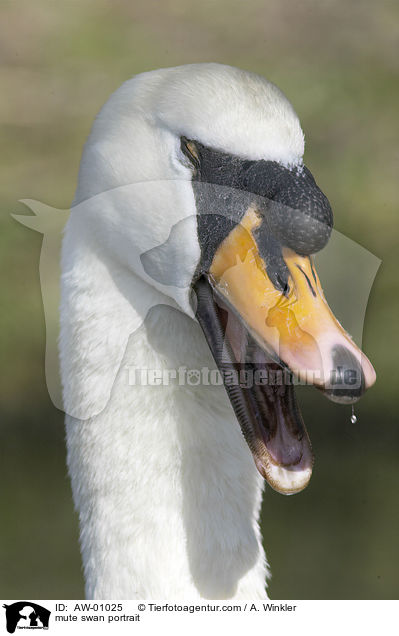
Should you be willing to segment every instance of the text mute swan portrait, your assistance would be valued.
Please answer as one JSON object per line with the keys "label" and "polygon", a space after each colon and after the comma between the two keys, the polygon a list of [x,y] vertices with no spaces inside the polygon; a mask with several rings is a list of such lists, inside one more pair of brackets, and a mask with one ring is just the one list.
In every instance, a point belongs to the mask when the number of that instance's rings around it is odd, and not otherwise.
{"label": "text mute swan portrait", "polygon": [[[83,152],[78,185],[63,244],[60,354],[66,416],[68,463],[81,531],[81,546],[88,597],[114,599],[266,598],[267,565],[258,523],[264,480],[283,495],[299,492],[309,483],[313,462],[311,444],[294,396],[294,379],[312,384],[332,400],[352,404],[376,380],[373,368],[328,308],[312,257],[328,243],[333,222],[330,204],[303,163],[304,139],[298,117],[282,92],[262,77],[220,64],[196,64],[144,73],[126,82],[111,96],[96,119]],[[143,370],[151,370],[157,382],[142,382]],[[181,370],[198,370],[191,378]]]}

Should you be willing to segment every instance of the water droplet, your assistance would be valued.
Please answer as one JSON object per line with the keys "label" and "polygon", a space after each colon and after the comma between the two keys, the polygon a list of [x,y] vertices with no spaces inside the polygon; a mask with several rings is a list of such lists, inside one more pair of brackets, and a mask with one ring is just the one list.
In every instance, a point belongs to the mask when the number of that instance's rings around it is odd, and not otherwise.
{"label": "water droplet", "polygon": [[357,417],[354,412],[354,407],[352,404],[352,414],[350,420],[352,424],[355,424],[357,421]]}

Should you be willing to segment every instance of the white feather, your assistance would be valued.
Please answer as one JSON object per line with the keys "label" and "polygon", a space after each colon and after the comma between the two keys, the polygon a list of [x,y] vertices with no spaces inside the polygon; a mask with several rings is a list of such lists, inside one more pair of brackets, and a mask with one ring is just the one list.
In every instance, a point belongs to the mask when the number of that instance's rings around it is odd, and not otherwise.
{"label": "white feather", "polygon": [[[82,551],[88,598],[265,598],[266,563],[258,523],[263,485],[222,386],[131,386],[127,367],[162,369],[214,367],[208,348],[190,307],[187,286],[166,287],[143,272],[139,255],[166,240],[173,225],[183,219],[196,217],[195,203],[191,183],[191,170],[180,149],[180,134],[213,147],[252,159],[270,159],[289,165],[302,163],[303,135],[292,106],[278,89],[263,78],[224,65],[206,64],[159,70],[137,76],[118,89],[99,113],[83,153],[75,201],[64,238],[60,348],[67,426],[68,462],[75,502],[80,518]],[[191,280],[201,255],[194,223],[187,222],[183,248],[168,266],[181,273],[182,280]]]}

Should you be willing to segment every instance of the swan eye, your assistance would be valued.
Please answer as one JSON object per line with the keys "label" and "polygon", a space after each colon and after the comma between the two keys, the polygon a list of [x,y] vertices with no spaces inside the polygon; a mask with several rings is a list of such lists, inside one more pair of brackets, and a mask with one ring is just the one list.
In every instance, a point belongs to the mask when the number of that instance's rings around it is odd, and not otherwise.
{"label": "swan eye", "polygon": [[200,161],[198,149],[193,141],[186,138],[187,137],[181,136],[181,148],[183,152],[189,159],[194,166],[194,167],[199,168]]}

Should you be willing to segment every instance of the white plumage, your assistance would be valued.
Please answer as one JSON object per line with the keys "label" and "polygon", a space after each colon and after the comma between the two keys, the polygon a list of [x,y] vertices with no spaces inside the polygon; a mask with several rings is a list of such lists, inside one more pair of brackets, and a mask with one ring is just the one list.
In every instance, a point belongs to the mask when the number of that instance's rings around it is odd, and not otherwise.
{"label": "white plumage", "polygon": [[258,523],[263,484],[222,386],[130,386],[128,366],[144,369],[214,368],[214,362],[190,307],[187,284],[169,287],[151,279],[141,267],[140,254],[166,240],[173,225],[186,217],[184,241],[168,265],[186,281],[191,280],[200,257],[190,167],[180,148],[180,134],[247,159],[270,159],[289,166],[302,163],[303,135],[296,114],[281,91],[261,77],[222,65],[204,64],[159,70],[134,77],[114,93],[98,115],[83,153],[76,196],[63,244],[61,362],[67,423],[68,464],[81,530],[81,542],[87,593],[89,598],[265,598],[266,563]]}

